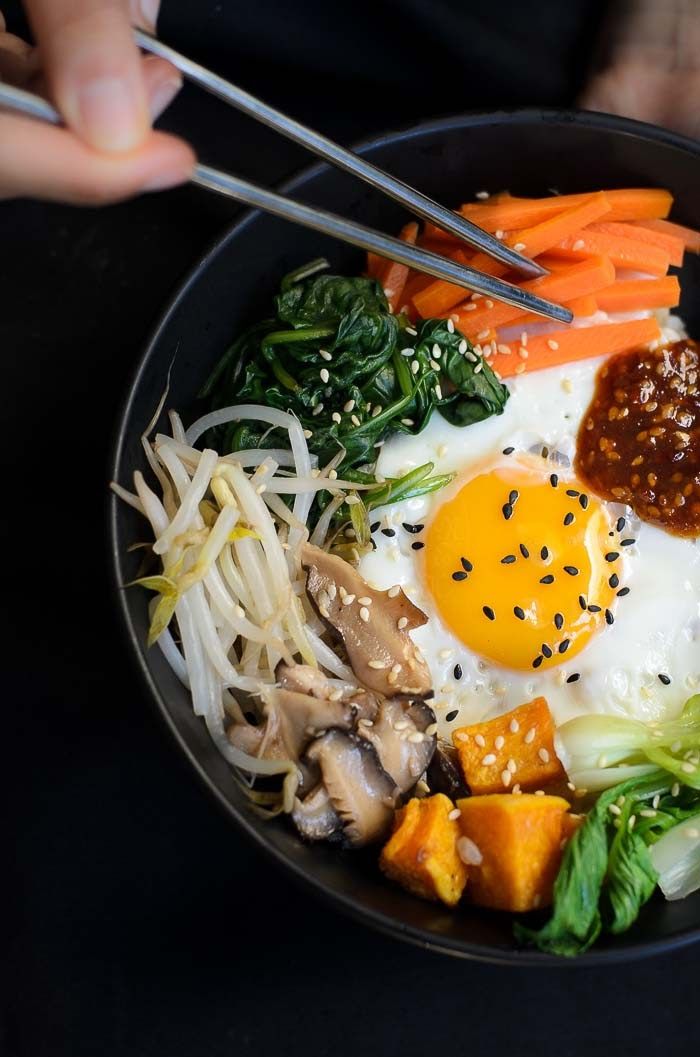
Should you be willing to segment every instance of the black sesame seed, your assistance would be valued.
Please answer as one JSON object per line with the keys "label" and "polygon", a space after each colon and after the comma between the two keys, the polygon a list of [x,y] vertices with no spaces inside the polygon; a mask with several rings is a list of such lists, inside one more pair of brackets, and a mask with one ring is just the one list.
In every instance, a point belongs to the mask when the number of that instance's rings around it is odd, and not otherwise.
{"label": "black sesame seed", "polygon": [[587,509],[589,502],[589,497],[585,494],[581,494],[579,497],[579,503],[582,509],[585,510]]}
{"label": "black sesame seed", "polygon": [[507,564],[505,565],[513,564],[516,560],[516,556],[512,554],[508,554],[501,559],[501,564]]}
{"label": "black sesame seed", "polygon": [[557,473],[552,473],[549,478],[551,486],[554,488],[557,488],[559,479]]}
{"label": "black sesame seed", "polygon": [[578,491],[574,489],[567,489],[566,491],[566,495],[570,497],[575,498],[579,496],[580,495],[579,491]]}
{"label": "black sesame seed", "polygon": [[630,592],[630,588],[628,587],[624,587],[617,592],[617,597],[623,597],[627,596]]}
{"label": "black sesame seed", "polygon": [[454,709],[446,714],[445,719],[447,722],[451,722],[457,718],[458,714],[458,710]]}
{"label": "black sesame seed", "polygon": [[559,643],[558,648],[558,653],[563,654],[567,651],[570,644],[570,639],[564,639]]}
{"label": "black sesame seed", "polygon": [[519,546],[520,551],[522,556],[527,559],[530,555],[529,556],[529,551],[525,545],[521,543]]}
{"label": "black sesame seed", "polygon": [[463,571],[459,570],[452,573],[452,579],[458,582],[466,580],[468,578],[468,574]]}
{"label": "black sesame seed", "polygon": [[548,585],[554,582],[555,577],[551,574],[548,574],[540,579],[539,583],[541,584]]}
{"label": "black sesame seed", "polygon": [[519,606],[515,606],[513,611],[517,619],[521,620],[525,620],[525,613],[523,609]]}
{"label": "black sesame seed", "polygon": [[579,605],[582,611],[585,611],[587,608],[587,601],[584,595],[579,595]]}
{"label": "black sesame seed", "polygon": [[419,524],[401,523],[404,530],[412,534],[417,534],[424,530],[424,524]]}
{"label": "black sesame seed", "polygon": [[378,530],[380,526],[380,522],[376,521],[370,525],[370,530],[373,534],[374,533]]}
{"label": "black sesame seed", "polygon": [[423,542],[417,541],[412,543],[412,549],[417,551],[418,550],[422,549],[425,545]]}
{"label": "black sesame seed", "polygon": [[574,566],[567,565],[563,567],[565,572],[569,575],[573,577],[579,575],[579,569]]}
{"label": "black sesame seed", "polygon": [[614,615],[609,609],[605,609],[605,620],[608,625],[612,625],[614,622]]}
{"label": "black sesame seed", "polygon": [[513,513],[513,508],[510,503],[506,503],[502,508],[503,517],[507,522],[512,517]]}
{"label": "black sesame seed", "polygon": [[557,612],[554,617],[554,623],[557,630],[561,630],[563,626],[564,622],[564,618],[562,613]]}
{"label": "black sesame seed", "polygon": [[543,662],[543,658],[541,654],[534,659],[532,663],[532,667],[536,669],[540,667]]}
{"label": "black sesame seed", "polygon": [[634,538],[628,538],[620,541],[620,547],[628,547],[634,545],[636,541]]}
{"label": "black sesame seed", "polygon": [[549,449],[547,446],[543,446],[541,450],[541,457],[545,459],[549,458]]}
{"label": "black sesame seed", "polygon": [[515,451],[514,447],[510,446],[503,449],[503,454],[507,456],[512,454]]}
{"label": "black sesame seed", "polygon": [[549,555],[549,551],[547,547],[545,546],[544,545],[541,549],[540,554],[542,560],[545,561],[548,559]]}
{"label": "black sesame seed", "polygon": [[473,564],[469,560],[464,557],[460,557],[460,562],[463,568],[467,573],[473,571]]}
{"label": "black sesame seed", "polygon": [[612,551],[605,554],[605,561],[610,563],[618,560],[619,556],[619,552]]}
{"label": "black sesame seed", "polygon": [[563,524],[566,528],[573,523],[575,519],[573,513],[569,512],[565,516],[563,520]]}
{"label": "black sesame seed", "polygon": [[580,678],[580,673],[573,673],[565,680],[568,684],[577,682]]}
{"label": "black sesame seed", "polygon": [[667,686],[671,684],[671,677],[664,673],[659,673],[658,678],[662,684]]}
{"label": "black sesame seed", "polygon": [[541,646],[541,650],[544,657],[548,659],[552,657],[553,653],[552,649],[547,644],[543,643]]}
{"label": "black sesame seed", "polygon": [[616,528],[618,533],[622,531],[626,524],[626,519],[623,517],[619,517],[616,524]]}
{"label": "black sesame seed", "polygon": [[519,496],[519,492],[516,490],[512,490],[509,494],[509,498],[508,500],[509,504],[513,506],[517,503]]}
{"label": "black sesame seed", "polygon": [[609,579],[609,586],[614,589],[619,586],[619,577],[615,572]]}
{"label": "black sesame seed", "polygon": [[601,612],[601,607],[597,605],[592,604],[588,606],[588,611],[591,613],[597,613]]}
{"label": "black sesame seed", "polygon": [[385,528],[381,530],[383,535],[387,537],[394,537],[396,534],[395,530],[391,528]]}
{"label": "black sesame seed", "polygon": [[453,672],[454,679],[458,681],[462,679],[463,671],[461,666],[458,662],[454,667]]}
{"label": "black sesame seed", "polygon": [[483,612],[486,617],[491,621],[495,620],[495,613],[493,609],[489,606],[484,605],[483,608]]}

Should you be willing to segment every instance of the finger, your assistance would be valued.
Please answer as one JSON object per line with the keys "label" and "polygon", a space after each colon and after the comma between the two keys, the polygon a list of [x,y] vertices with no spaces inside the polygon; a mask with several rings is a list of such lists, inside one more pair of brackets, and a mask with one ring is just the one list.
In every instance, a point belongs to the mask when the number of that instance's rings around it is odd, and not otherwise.
{"label": "finger", "polygon": [[114,152],[131,151],[144,142],[149,130],[149,115],[138,50],[133,39],[128,8],[122,0],[26,0],[27,9],[36,37],[52,97],[67,124],[88,144],[99,151]]}
{"label": "finger", "polygon": [[35,49],[20,38],[6,32],[0,28],[0,79],[16,85],[23,85],[38,71],[38,59]]}
{"label": "finger", "polygon": [[160,4],[160,0],[130,0],[130,9],[132,22],[136,25],[138,25],[152,33],[155,33]]}
{"label": "finger", "polygon": [[190,176],[195,159],[189,147],[180,140],[159,132],[151,132],[143,146],[137,151],[117,157],[96,153],[69,131],[15,115],[0,114],[0,141],[4,146],[0,159],[0,197],[24,196],[64,201],[74,204],[99,205],[120,200],[142,192],[161,190],[186,181]]}
{"label": "finger", "polygon": [[182,75],[168,62],[156,56],[148,55],[142,61],[142,68],[151,120],[155,121],[170,104],[181,88],[183,82]]}

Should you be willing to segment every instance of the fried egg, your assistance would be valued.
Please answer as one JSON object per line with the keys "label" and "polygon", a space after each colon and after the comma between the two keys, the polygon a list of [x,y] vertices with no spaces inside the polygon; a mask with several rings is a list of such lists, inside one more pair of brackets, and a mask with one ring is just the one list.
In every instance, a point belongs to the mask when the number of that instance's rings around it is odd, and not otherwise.
{"label": "fried egg", "polygon": [[435,472],[456,474],[448,488],[372,512],[374,551],[361,559],[360,572],[374,585],[383,589],[398,583],[428,617],[427,625],[412,633],[430,668],[441,732],[504,712],[541,694],[547,698],[557,724],[587,712],[610,712],[652,721],[676,714],[700,682],[700,547],[696,541],[674,536],[638,520],[627,507],[598,500],[576,480],[572,467],[578,428],[591,399],[600,361],[593,360],[519,376],[508,383],[511,395],[503,414],[463,429],[449,425],[437,412],[419,436],[394,435],[381,449],[377,471],[385,477],[398,476],[430,460]]}

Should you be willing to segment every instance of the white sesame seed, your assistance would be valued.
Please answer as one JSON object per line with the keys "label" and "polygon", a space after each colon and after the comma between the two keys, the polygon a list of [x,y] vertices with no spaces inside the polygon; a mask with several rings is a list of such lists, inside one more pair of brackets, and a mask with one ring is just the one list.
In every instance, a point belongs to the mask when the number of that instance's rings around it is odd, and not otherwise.
{"label": "white sesame seed", "polygon": [[578,239],[573,243],[572,250],[577,251],[584,249],[585,245],[585,241],[582,239]]}
{"label": "white sesame seed", "polygon": [[569,781],[566,784],[568,789],[573,792],[575,792],[576,788],[573,782]]}
{"label": "white sesame seed", "polygon": [[360,608],[359,615],[363,622],[369,622],[370,616],[368,608],[364,606]]}
{"label": "white sesame seed", "polygon": [[358,495],[350,495],[346,497],[346,501],[347,505],[358,505],[361,501]]}
{"label": "white sesame seed", "polygon": [[510,784],[512,780],[512,774],[508,769],[504,769],[501,773],[501,781],[503,786],[507,788]]}
{"label": "white sesame seed", "polygon": [[319,349],[319,353],[323,359],[328,362],[332,362],[332,355],[328,351],[323,349]]}
{"label": "white sesame seed", "polygon": [[442,392],[440,384],[439,383],[435,385],[434,389],[435,395],[438,400],[442,400],[443,395]]}
{"label": "white sesame seed", "polygon": [[515,774],[517,770],[517,762],[512,758],[508,760],[506,765],[511,774]]}
{"label": "white sesame seed", "polygon": [[366,718],[362,718],[358,721],[358,725],[369,728],[374,727],[374,722]]}
{"label": "white sesame seed", "polygon": [[528,336],[527,332],[523,331],[520,336],[520,344],[524,346],[527,346],[528,340]]}
{"label": "white sesame seed", "polygon": [[355,407],[355,400],[350,398],[345,404],[343,409],[345,413],[349,413],[353,411]]}
{"label": "white sesame seed", "polygon": [[524,737],[524,743],[529,744],[534,740],[536,733],[536,729],[532,726],[526,733]]}
{"label": "white sesame seed", "polygon": [[323,412],[324,407],[323,403],[319,403],[313,410],[312,413],[313,417],[316,417]]}
{"label": "white sesame seed", "polygon": [[518,721],[514,718],[510,720],[509,728],[510,732],[514,734],[519,732],[520,727]]}
{"label": "white sesame seed", "polygon": [[469,735],[463,732],[457,732],[454,736],[456,740],[461,742],[465,742],[469,740]]}
{"label": "white sesame seed", "polygon": [[495,237],[498,239],[503,239],[504,235],[504,231],[501,229],[497,229],[495,232]]}
{"label": "white sesame seed", "polygon": [[447,321],[447,329],[449,333],[454,333],[454,323],[453,321],[450,317]]}
{"label": "white sesame seed", "polygon": [[497,351],[502,355],[507,355],[505,356],[511,355],[511,349],[509,345],[505,344],[498,344]]}
{"label": "white sesame seed", "polygon": [[694,773],[697,768],[696,765],[692,764],[686,761],[681,764],[681,769],[686,773],[690,774]]}
{"label": "white sesame seed", "polygon": [[474,374],[477,374],[481,372],[483,368],[483,362],[479,361],[474,368]]}
{"label": "white sesame seed", "polygon": [[401,350],[401,356],[412,357],[415,350],[411,347],[407,347]]}
{"label": "white sesame seed", "polygon": [[394,729],[397,731],[401,731],[407,729],[409,725],[408,721],[404,720],[398,720],[394,725]]}
{"label": "white sesame seed", "polygon": [[331,469],[328,475],[330,480],[336,480],[338,476],[338,474],[336,470],[335,469]]}
{"label": "white sesame seed", "polygon": [[403,630],[407,626],[408,622],[408,618],[404,616],[399,618],[397,622],[397,626],[398,630]]}
{"label": "white sesame seed", "polygon": [[680,790],[680,783],[674,782],[671,788],[671,795],[674,797],[678,797]]}
{"label": "white sesame seed", "polygon": [[367,596],[363,596],[358,598],[358,604],[365,606],[368,606],[372,604],[372,599]]}
{"label": "white sesame seed", "polygon": [[402,418],[400,423],[409,427],[414,425],[414,421],[412,419],[408,418]]}
{"label": "white sesame seed", "polygon": [[303,432],[304,438],[308,440],[309,438],[310,440],[313,435],[312,431],[308,429],[304,429]]}
{"label": "white sesame seed", "polygon": [[537,789],[539,790],[535,790],[534,795],[539,796],[545,796],[545,791],[541,789]]}
{"label": "white sesame seed", "polygon": [[549,762],[550,758],[550,754],[546,748],[543,747],[538,750],[538,755],[541,761],[545,764]]}
{"label": "white sesame seed", "polygon": [[351,423],[357,427],[361,426],[360,425],[360,420],[357,415],[353,414],[351,417]]}
{"label": "white sesame seed", "polygon": [[413,375],[417,374],[420,368],[420,364],[417,360],[413,360],[411,364],[411,371]]}
{"label": "white sesame seed", "polygon": [[490,310],[494,307],[494,302],[490,299],[487,298],[485,301],[485,307]]}
{"label": "white sesame seed", "polygon": [[494,744],[495,750],[499,751],[503,748],[505,741],[504,737],[502,735],[498,735],[495,739]]}
{"label": "white sesame seed", "polygon": [[372,413],[372,418],[374,418],[381,414],[382,410],[383,410],[382,405],[379,404],[374,406]]}
{"label": "white sesame seed", "polygon": [[437,733],[438,729],[437,723],[432,723],[427,726],[425,731],[425,735],[429,737],[433,737]]}
{"label": "white sesame seed", "polygon": [[518,354],[520,358],[524,360],[528,359],[529,355],[528,349],[524,346],[520,346],[518,349]]}
{"label": "white sesame seed", "polygon": [[553,351],[559,350],[559,343],[553,339],[548,339],[547,342],[548,347]]}
{"label": "white sesame seed", "polygon": [[453,808],[448,814],[448,820],[454,821],[458,819],[461,815],[461,810],[457,808]]}
{"label": "white sesame seed", "polygon": [[322,368],[320,372],[320,376],[321,380],[324,384],[328,384],[330,376],[329,372],[326,368]]}
{"label": "white sesame seed", "polygon": [[434,359],[430,359],[429,362],[430,367],[435,371],[439,371],[440,368],[438,363]]}
{"label": "white sesame seed", "polygon": [[521,252],[526,249],[526,244],[522,242],[519,242],[514,245],[513,249],[517,252]]}
{"label": "white sesame seed", "polygon": [[397,597],[401,589],[399,585],[395,585],[388,589],[387,594],[389,598],[393,598]]}
{"label": "white sesame seed", "polygon": [[477,746],[484,748],[486,744],[485,740],[482,734],[478,733],[474,736],[474,740]]}
{"label": "white sesame seed", "polygon": [[638,813],[641,817],[650,818],[657,817],[657,811],[652,809],[641,809]]}
{"label": "white sesame seed", "polygon": [[424,734],[418,731],[414,731],[409,735],[407,740],[411,743],[417,744],[422,742],[424,739]]}
{"label": "white sesame seed", "polygon": [[417,331],[415,328],[411,327],[406,327],[404,332],[412,336],[417,336]]}
{"label": "white sesame seed", "polygon": [[476,192],[475,197],[480,200],[487,200],[490,196],[490,192],[484,190]]}
{"label": "white sesame seed", "polygon": [[515,371],[516,374],[520,375],[524,373],[526,369],[526,365],[523,361],[516,366]]}
{"label": "white sesame seed", "polygon": [[335,411],[336,412],[333,412],[331,417],[333,422],[338,423],[338,425],[341,421],[341,416],[339,412]]}
{"label": "white sesame seed", "polygon": [[632,815],[631,815],[628,821],[628,829],[631,831],[634,827],[636,823],[636,815],[634,814]]}
{"label": "white sesame seed", "polygon": [[453,650],[450,648],[444,648],[439,651],[438,655],[440,659],[447,659],[452,656]]}
{"label": "white sesame seed", "polygon": [[332,691],[329,695],[329,701],[337,701],[341,699],[343,695],[343,691],[339,689]]}
{"label": "white sesame seed", "polygon": [[387,668],[386,663],[380,660],[373,659],[368,661],[368,667],[374,670],[383,670]]}
{"label": "white sesame seed", "polygon": [[490,333],[489,329],[480,331],[477,335],[477,341],[484,341],[488,338]]}
{"label": "white sesame seed", "polygon": [[568,393],[572,393],[574,389],[573,382],[569,378],[562,380],[562,387],[564,391]]}
{"label": "white sesame seed", "polygon": [[355,594],[350,594],[346,592],[343,594],[341,590],[341,594],[342,604],[345,606],[351,605],[355,600],[356,597]]}
{"label": "white sesame seed", "polygon": [[616,816],[621,816],[621,809],[618,805],[614,804],[610,804],[609,809],[610,813]]}
{"label": "white sesame seed", "polygon": [[475,311],[478,307],[476,303],[474,302],[469,302],[463,307],[467,311]]}
{"label": "white sesame seed", "polygon": [[489,753],[484,756],[481,762],[483,766],[488,766],[493,765],[496,761],[496,757],[494,753]]}
{"label": "white sesame seed", "polygon": [[656,794],[653,799],[652,802],[652,808],[657,809],[659,805],[660,801],[660,794]]}
{"label": "white sesame seed", "polygon": [[516,795],[521,794],[522,790],[521,789],[520,783],[515,783],[512,788],[512,793]]}
{"label": "white sesame seed", "polygon": [[477,845],[468,837],[462,836],[457,841],[457,851],[460,858],[465,865],[471,865],[478,866],[482,861],[483,857]]}

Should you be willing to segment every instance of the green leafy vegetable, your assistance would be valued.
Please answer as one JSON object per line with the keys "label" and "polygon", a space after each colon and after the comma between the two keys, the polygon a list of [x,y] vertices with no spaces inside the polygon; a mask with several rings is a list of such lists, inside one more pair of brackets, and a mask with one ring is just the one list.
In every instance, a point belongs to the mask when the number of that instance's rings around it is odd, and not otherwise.
{"label": "green leafy vegetable", "polygon": [[658,877],[648,848],[667,831],[700,810],[700,794],[689,787],[673,788],[670,774],[656,769],[652,774],[626,781],[603,792],[581,826],[568,843],[554,887],[553,910],[549,921],[538,931],[519,923],[515,925],[515,938],[547,952],[570,957],[586,951],[603,931],[616,935],[629,928],[655,889]]}
{"label": "green leafy vegetable", "polygon": [[[416,433],[424,429],[436,407],[451,424],[465,426],[502,412],[509,393],[485,361],[476,355],[470,343],[445,320],[426,320],[413,328],[404,317],[392,315],[380,284],[374,279],[315,274],[326,262],[316,261],[285,278],[275,301],[275,317],[254,325],[233,343],[200,393],[216,408],[240,402],[260,403],[296,414],[306,431],[310,449],[324,466],[341,452],[342,459],[333,463],[340,477],[372,483],[378,443],[394,432]],[[280,446],[280,432],[248,421],[217,428],[208,442],[222,450]],[[405,482],[381,482],[376,495],[363,495],[367,507],[440,488],[450,476],[429,477],[429,471],[407,489]]]}

